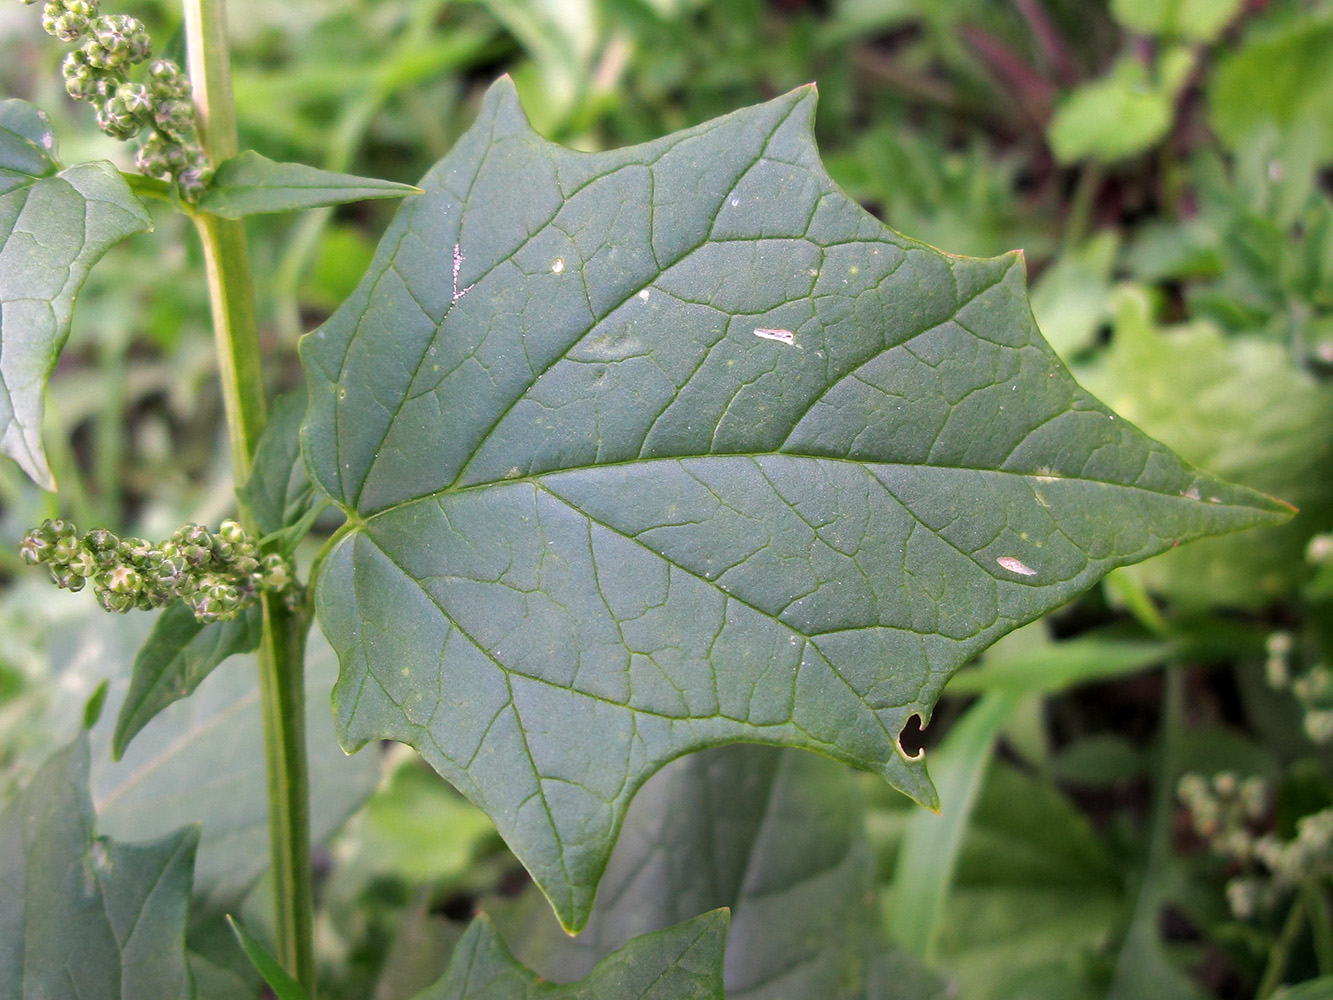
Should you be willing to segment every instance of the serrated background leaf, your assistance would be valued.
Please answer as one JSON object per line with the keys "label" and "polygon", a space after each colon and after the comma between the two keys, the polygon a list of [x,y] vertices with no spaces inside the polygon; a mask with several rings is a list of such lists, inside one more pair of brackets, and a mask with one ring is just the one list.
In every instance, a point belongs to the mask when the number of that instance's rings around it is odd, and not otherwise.
{"label": "serrated background leaf", "polygon": [[[202,829],[194,873],[196,905],[211,912],[236,906],[268,866],[267,788],[257,669],[252,656],[240,656],[210,674],[190,697],[167,707],[145,726],[118,762],[110,758],[115,717],[129,684],[131,662],[150,629],[150,615],[107,616],[86,590],[78,595],[63,595],[66,605],[84,604],[85,614],[64,619],[54,633],[50,667],[58,693],[43,721],[43,735],[50,740],[68,740],[77,731],[87,697],[103,680],[110,679],[106,709],[90,734],[92,757],[90,786],[101,832],[120,839],[138,841],[159,837],[181,825],[198,823]],[[337,668],[333,653],[318,634],[312,635],[306,661],[306,731],[309,757],[312,841],[322,844],[369,795],[380,778],[380,761],[373,753],[349,760],[337,744],[327,704]]]}
{"label": "serrated background leaf", "polygon": [[[511,913],[499,912],[495,921],[519,958],[546,978],[563,981],[586,975],[596,962],[637,935],[656,930],[708,909],[727,906],[731,914],[725,977],[727,1000],[771,1000],[788,997],[818,997],[827,1000],[924,1000],[944,993],[944,984],[909,956],[893,951],[878,933],[872,857],[863,832],[864,806],[853,774],[847,768],[808,752],[764,747],[734,746],[707,750],[670,763],[650,779],[635,798],[587,927],[574,939],[564,933],[541,898],[531,893]],[[886,980],[879,972],[894,969],[894,977]]]}
{"label": "serrated background leaf", "polygon": [[52,756],[0,818],[0,996],[62,1000],[88,997],[188,999],[194,993],[186,962],[184,938],[198,828],[182,828],[153,843],[127,844],[94,838],[94,813],[88,790],[89,754],[87,737],[82,736]]}
{"label": "serrated background leaf", "polygon": [[399,212],[358,292],[301,346],[311,399],[302,446],[312,478],[350,517],[317,581],[319,618],[343,664],[334,707],[345,747],[387,737],[410,743],[490,816],[571,929],[583,924],[631,795],[666,760],[709,745],[742,740],[804,746],[878,773],[923,802],[934,799],[921,759],[907,757],[896,736],[914,714],[926,719],[949,673],[1002,634],[1071,598],[1110,569],[1198,536],[1287,517],[1283,505],[1200,474],[1082,392],[1040,336],[1030,316],[1020,255],[984,260],[953,257],[890,232],[837,190],[823,172],[810,130],[815,98],[810,87],[642,146],[593,155],[548,144],[528,127],[508,80],[490,89],[477,122]]}
{"label": "serrated background leaf", "polygon": [[721,969],[727,929],[726,911],[714,911],[662,931],[638,937],[608,957],[579,982],[565,985],[544,982],[514,959],[485,917],[475,919],[457,946],[449,968],[440,981],[417,996],[416,1000],[586,1000],[593,997],[620,1000],[724,1000]]}
{"label": "serrated background leaf", "polygon": [[19,100],[0,103],[0,451],[14,458],[35,482],[48,489],[56,488],[40,442],[44,387],[68,336],[75,297],[92,266],[115,244],[127,236],[152,227],[150,217],[110,162],[83,163],[52,174],[54,141],[41,112]]}

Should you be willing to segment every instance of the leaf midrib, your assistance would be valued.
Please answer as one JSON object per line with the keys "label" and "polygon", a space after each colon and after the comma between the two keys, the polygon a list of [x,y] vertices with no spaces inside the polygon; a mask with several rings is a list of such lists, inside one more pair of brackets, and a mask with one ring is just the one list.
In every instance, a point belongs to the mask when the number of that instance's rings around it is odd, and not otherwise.
{"label": "leaf midrib", "polygon": [[1049,482],[1066,482],[1140,493],[1164,499],[1201,504],[1207,509],[1254,510],[1258,508],[1232,502],[1213,503],[1202,497],[1198,499],[1164,492],[1135,484],[1080,476],[1069,476],[1051,472],[1039,472],[968,466],[935,465],[925,462],[905,462],[866,460],[808,453],[769,450],[761,452],[723,452],[640,458],[563,467],[507,478],[493,479],[462,485],[450,484],[439,489],[407,498],[368,513],[359,512],[353,504],[335,503],[349,519],[360,525],[368,525],[375,520],[419,503],[505,486],[527,484],[546,491],[542,479],[568,473],[588,472],[662,463],[678,463],[710,460],[784,458],[851,465],[862,470],[868,467],[896,469],[925,469],[938,472],[1006,476]]}

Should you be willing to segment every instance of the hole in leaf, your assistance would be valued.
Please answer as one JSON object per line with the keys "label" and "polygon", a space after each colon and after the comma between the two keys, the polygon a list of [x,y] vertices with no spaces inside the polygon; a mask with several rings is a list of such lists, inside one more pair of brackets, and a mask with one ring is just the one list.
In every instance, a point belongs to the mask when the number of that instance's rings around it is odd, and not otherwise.
{"label": "hole in leaf", "polygon": [[898,737],[900,746],[906,755],[912,758],[918,757],[923,751],[925,744],[925,734],[921,718],[918,714],[913,714],[905,724]]}

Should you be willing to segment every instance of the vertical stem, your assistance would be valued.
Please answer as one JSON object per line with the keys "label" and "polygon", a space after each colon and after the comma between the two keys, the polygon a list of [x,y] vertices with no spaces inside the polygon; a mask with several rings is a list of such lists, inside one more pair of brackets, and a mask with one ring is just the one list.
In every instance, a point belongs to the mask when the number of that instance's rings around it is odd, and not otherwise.
{"label": "vertical stem", "polygon": [[[271,863],[274,872],[276,947],[279,960],[312,998],[315,993],[313,943],[313,895],[309,831],[309,796],[304,727],[303,657],[307,618],[286,608],[280,596],[264,596],[264,630],[258,657],[268,782]],[[235,479],[239,485],[249,478],[253,452],[266,419],[266,401],[244,224],[199,213],[193,217],[203,245]],[[212,165],[236,153],[238,145],[225,19],[225,0],[183,0],[190,79],[200,116],[201,139]],[[240,504],[240,520],[252,534],[257,529],[245,503]]]}

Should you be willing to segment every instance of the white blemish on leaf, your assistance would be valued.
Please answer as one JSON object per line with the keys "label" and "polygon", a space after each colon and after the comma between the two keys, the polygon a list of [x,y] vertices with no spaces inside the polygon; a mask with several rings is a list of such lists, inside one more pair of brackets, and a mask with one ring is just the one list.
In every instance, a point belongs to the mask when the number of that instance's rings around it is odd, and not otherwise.
{"label": "white blemish on leaf", "polygon": [[565,267],[565,262],[562,258],[556,257],[551,264],[551,269],[552,273],[558,274],[562,273]]}
{"label": "white blemish on leaf", "polygon": [[650,291],[647,289],[643,289],[638,293],[638,297],[645,302],[649,301],[650,295]]}
{"label": "white blemish on leaf", "polygon": [[1037,571],[1028,566],[1020,560],[1014,557],[1007,556],[997,557],[996,561],[1001,567],[1011,572],[1024,576],[1035,576]]}
{"label": "white blemish on leaf", "polygon": [[474,286],[470,285],[460,290],[458,286],[458,279],[464,257],[462,253],[460,244],[455,244],[453,252],[453,264],[452,268],[453,288],[452,302],[455,303],[461,299]]}
{"label": "white blemish on leaf", "polygon": [[1183,497],[1196,501],[1201,499],[1201,495],[1197,487],[1192,487],[1182,494]]}
{"label": "white blemish on leaf", "polygon": [[739,199],[736,197],[731,197],[730,200],[730,205],[733,207],[737,207],[739,204]]}
{"label": "white blemish on leaf", "polygon": [[759,328],[754,330],[754,335],[761,338],[777,341],[789,346],[793,345],[795,336],[793,331],[782,329]]}

